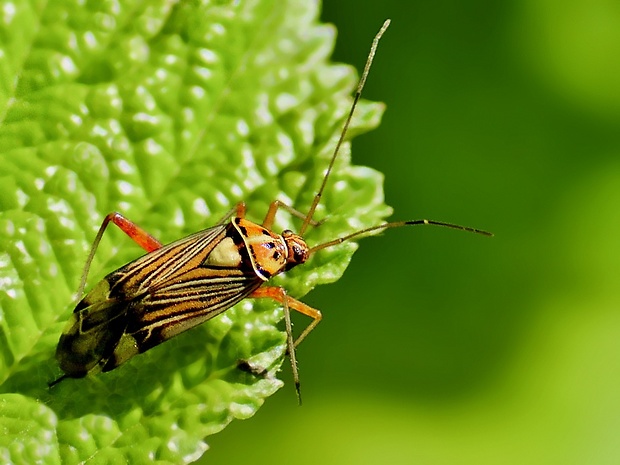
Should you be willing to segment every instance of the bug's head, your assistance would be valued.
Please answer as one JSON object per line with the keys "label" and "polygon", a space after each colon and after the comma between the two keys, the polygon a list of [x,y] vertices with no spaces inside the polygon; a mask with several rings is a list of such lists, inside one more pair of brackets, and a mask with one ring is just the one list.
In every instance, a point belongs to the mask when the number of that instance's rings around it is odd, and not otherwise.
{"label": "bug's head", "polygon": [[294,267],[305,262],[308,258],[310,254],[309,249],[304,239],[300,235],[296,234],[290,230],[285,230],[282,234],[288,251],[287,262],[285,266],[285,270],[289,270]]}

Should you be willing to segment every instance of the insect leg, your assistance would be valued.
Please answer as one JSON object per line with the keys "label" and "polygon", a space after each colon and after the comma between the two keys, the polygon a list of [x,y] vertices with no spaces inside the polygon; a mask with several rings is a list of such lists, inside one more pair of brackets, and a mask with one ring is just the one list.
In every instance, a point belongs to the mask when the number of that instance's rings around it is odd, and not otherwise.
{"label": "insect leg", "polygon": [[[292,372],[299,404],[301,405],[300,383],[295,350],[299,344],[316,326],[320,322],[322,315],[320,311],[309,306],[293,298],[289,297],[284,288],[280,287],[264,287],[256,290],[248,297],[255,298],[269,298],[282,304],[284,312],[287,337],[287,348],[291,363]],[[291,308],[314,319],[305,329],[299,337],[295,340],[292,332],[292,325],[290,315],[290,308]]]}
{"label": "insect leg", "polygon": [[[245,218],[246,210],[246,206],[245,202],[239,202],[236,206],[235,208],[236,216],[240,218]],[[231,217],[229,213],[228,218]]]}
{"label": "insect leg", "polygon": [[[294,216],[303,220],[306,220],[307,215],[292,207],[278,200],[276,200],[271,203],[268,211],[262,224],[262,226],[268,229],[272,229],[273,223],[278,209],[281,208],[285,210]],[[321,225],[322,221],[318,222],[313,220],[310,220],[309,225],[316,226]]]}
{"label": "insect leg", "polygon": [[233,216],[241,218],[245,218],[246,210],[246,206],[245,202],[241,201],[235,205],[235,207],[228,211],[215,225],[222,225],[228,221]]}
{"label": "insect leg", "polygon": [[295,340],[292,347],[296,348],[318,324],[322,320],[322,315],[320,311],[310,306],[287,295],[285,289],[281,287],[260,287],[249,295],[250,298],[269,298],[278,302],[285,306],[305,315],[313,319],[313,320]]}
{"label": "insect leg", "polygon": [[77,294],[77,299],[81,298],[85,287],[89,270],[95,255],[96,251],[105,231],[111,222],[117,226],[137,244],[148,252],[158,249],[163,245],[159,241],[143,229],[133,222],[117,212],[112,212],[105,216],[93,243],[85,264]]}

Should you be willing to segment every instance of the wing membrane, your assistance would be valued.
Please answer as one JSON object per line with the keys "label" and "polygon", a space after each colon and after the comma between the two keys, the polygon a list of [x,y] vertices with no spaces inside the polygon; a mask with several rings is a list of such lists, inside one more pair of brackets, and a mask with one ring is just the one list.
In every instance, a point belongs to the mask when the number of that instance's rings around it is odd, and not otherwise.
{"label": "wing membrane", "polygon": [[220,269],[198,268],[181,275],[176,279],[163,284],[136,301],[132,306],[130,321],[126,331],[136,339],[141,352],[218,315],[245,298],[263,283],[255,274],[242,272],[238,269]]}
{"label": "wing membrane", "polygon": [[166,282],[177,279],[182,275],[200,266],[211,252],[226,235],[227,226],[223,225],[219,225],[188,236],[147,254],[110,274],[107,278],[111,286],[111,294],[116,292],[132,299],[137,296],[141,296]]}

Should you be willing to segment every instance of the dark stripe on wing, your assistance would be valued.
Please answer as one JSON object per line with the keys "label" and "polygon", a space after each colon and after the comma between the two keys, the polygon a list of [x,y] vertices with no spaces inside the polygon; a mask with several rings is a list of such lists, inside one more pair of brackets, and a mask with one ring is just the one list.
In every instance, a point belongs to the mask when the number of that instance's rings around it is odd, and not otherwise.
{"label": "dark stripe on wing", "polygon": [[227,226],[219,225],[188,236],[165,246],[141,257],[116,271],[107,277],[111,285],[111,294],[121,295],[132,301],[137,296],[149,292],[150,288],[155,287],[170,280],[174,279],[192,269],[200,266],[213,249],[226,235]]}
{"label": "dark stripe on wing", "polygon": [[233,268],[225,269],[197,268],[177,277],[173,280],[153,289],[133,302],[130,318],[131,322],[125,331],[136,339],[140,353],[174,336],[218,315],[245,298],[263,283],[253,272],[246,272]]}

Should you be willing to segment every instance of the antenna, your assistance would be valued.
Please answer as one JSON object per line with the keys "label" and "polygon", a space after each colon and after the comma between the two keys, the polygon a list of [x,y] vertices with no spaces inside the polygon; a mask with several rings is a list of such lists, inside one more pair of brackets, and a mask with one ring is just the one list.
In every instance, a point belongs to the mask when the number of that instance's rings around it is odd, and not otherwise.
{"label": "antenna", "polygon": [[404,221],[387,223],[363,229],[350,234],[318,245],[309,249],[309,256],[320,250],[342,243],[353,238],[377,231],[410,225],[431,225],[444,227],[478,234],[491,237],[493,234],[487,231],[455,224],[424,219],[420,220]]}
{"label": "antenna", "polygon": [[387,19],[384,23],[379,31],[373,40],[369,54],[359,82],[357,87],[352,105],[335,148],[324,178],[321,185],[305,218],[299,233],[302,237],[312,221],[313,215],[319,203],[338,154],[347,132],[353,115],[358,102],[360,98],[374,58],[379,41],[390,24],[391,20]]}

